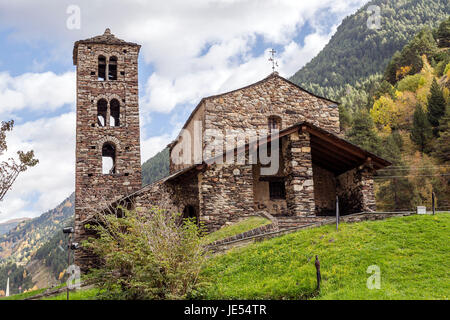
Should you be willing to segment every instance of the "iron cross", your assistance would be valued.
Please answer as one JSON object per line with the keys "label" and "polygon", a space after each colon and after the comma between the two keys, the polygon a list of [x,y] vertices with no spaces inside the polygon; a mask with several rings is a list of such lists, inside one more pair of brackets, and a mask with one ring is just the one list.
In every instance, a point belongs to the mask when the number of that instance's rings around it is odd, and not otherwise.
{"label": "iron cross", "polygon": [[272,55],[271,56],[268,60],[272,63],[272,71],[275,72],[275,68],[278,67],[278,63],[277,62],[275,59],[275,55],[276,51],[273,49],[272,49],[268,52]]}

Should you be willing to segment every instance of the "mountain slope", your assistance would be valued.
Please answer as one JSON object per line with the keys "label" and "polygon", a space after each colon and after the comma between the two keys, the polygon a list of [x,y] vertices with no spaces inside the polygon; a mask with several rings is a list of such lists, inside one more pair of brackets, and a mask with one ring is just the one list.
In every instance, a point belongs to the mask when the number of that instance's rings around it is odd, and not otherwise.
{"label": "mountain slope", "polygon": [[[317,93],[318,87],[325,87],[336,90],[348,84],[353,85],[364,78],[377,73],[382,73],[394,53],[402,48],[412,36],[425,26],[434,27],[450,13],[450,7],[447,0],[413,0],[409,1],[387,0],[372,0],[352,15],[345,18],[329,42],[319,54],[291,77],[292,81]],[[372,4],[380,7],[381,28],[377,30],[369,29],[367,23],[369,15],[366,11]],[[328,95],[334,95],[329,90]]]}
{"label": "mountain slope", "polygon": [[40,216],[19,225],[2,236],[0,236],[0,260],[6,260],[15,262],[19,264],[24,265],[28,262],[33,254],[46,242],[55,235],[56,231],[61,230],[69,221],[73,217],[74,209],[74,193],[55,208],[44,213]]}
{"label": "mountain slope", "polygon": [[12,219],[2,223],[0,223],[0,236],[7,233],[18,225],[28,220],[30,220],[30,218],[20,218],[16,219]]}

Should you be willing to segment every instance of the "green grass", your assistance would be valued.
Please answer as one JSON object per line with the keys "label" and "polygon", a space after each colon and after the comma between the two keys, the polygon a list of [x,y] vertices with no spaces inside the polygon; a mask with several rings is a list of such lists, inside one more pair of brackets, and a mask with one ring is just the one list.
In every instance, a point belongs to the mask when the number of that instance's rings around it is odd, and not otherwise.
{"label": "green grass", "polygon": [[16,294],[12,295],[8,297],[0,297],[0,300],[23,300],[25,299],[41,293],[45,291],[46,289],[44,288],[42,289],[40,289],[24,293]]}
{"label": "green grass", "polygon": [[[340,225],[340,229],[337,233],[333,225],[304,230],[230,251],[212,258],[202,273],[210,285],[203,290],[202,298],[211,299],[294,299],[311,298],[316,285],[316,273],[314,265],[314,257],[318,254],[321,265],[322,281],[322,291],[313,299],[449,299],[450,292],[450,214],[445,214],[421,216],[397,217],[384,220]],[[381,288],[369,290],[366,285],[368,277],[367,268],[372,265],[380,266],[381,273]]]}
{"label": "green grass", "polygon": [[[82,289],[74,291],[69,292],[69,299],[72,300],[93,300],[97,299],[97,296],[99,292],[99,289],[95,288],[91,288],[87,289]],[[40,299],[43,300],[67,300],[67,294],[68,293],[64,292],[57,295]]]}
{"label": "green grass", "polygon": [[224,239],[256,228],[270,223],[270,220],[262,217],[255,216],[249,218],[228,226],[226,226],[212,233],[205,236],[205,243],[211,243],[215,241]]}

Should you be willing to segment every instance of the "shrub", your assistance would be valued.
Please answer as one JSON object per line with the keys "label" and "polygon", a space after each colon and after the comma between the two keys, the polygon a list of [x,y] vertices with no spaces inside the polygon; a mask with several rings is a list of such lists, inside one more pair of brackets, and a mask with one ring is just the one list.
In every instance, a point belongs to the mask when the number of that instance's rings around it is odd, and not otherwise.
{"label": "shrub", "polygon": [[136,211],[129,211],[122,208],[123,214],[120,216],[112,214],[97,214],[96,219],[96,224],[87,227],[96,231],[98,237],[89,239],[82,244],[99,257],[102,265],[91,272],[90,276],[99,287],[99,298],[108,299],[182,299],[188,297],[197,286],[199,272],[206,258],[206,253],[201,242],[202,229],[198,227],[193,220],[186,220],[180,224],[179,214],[174,214],[155,208],[146,212]]}
{"label": "shrub", "polygon": [[419,73],[420,74],[411,75],[407,76],[400,81],[398,82],[397,86],[398,90],[402,92],[407,91],[415,92],[417,89],[425,84],[425,78]]}

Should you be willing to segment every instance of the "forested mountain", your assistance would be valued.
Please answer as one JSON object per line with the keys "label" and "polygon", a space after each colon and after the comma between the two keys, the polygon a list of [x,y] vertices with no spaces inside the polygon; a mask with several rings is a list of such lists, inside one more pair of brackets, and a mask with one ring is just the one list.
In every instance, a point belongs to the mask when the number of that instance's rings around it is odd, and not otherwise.
{"label": "forested mountain", "polygon": [[28,218],[21,218],[17,219],[14,219],[6,221],[7,222],[0,223],[0,236],[6,233],[17,226],[18,225],[30,219]]}
{"label": "forested mountain", "polygon": [[166,148],[161,151],[151,158],[146,161],[142,166],[142,184],[145,185],[149,184],[166,176],[169,174],[169,150],[170,149]]}
{"label": "forested mountain", "polygon": [[74,211],[74,193],[55,208],[44,213],[40,216],[17,226],[6,234],[0,236],[0,260],[12,261],[24,265],[28,262],[33,254],[54,235],[57,230],[60,230],[67,225],[68,221],[73,217]]}
{"label": "forested mountain", "polygon": [[[448,0],[372,0],[353,14],[344,19],[329,42],[319,54],[292,76],[291,80],[301,86],[318,94],[323,94],[332,99],[336,99],[336,92],[348,85],[355,86],[359,82],[363,82],[370,76],[378,73],[382,73],[395,52],[402,49],[405,44],[420,30],[425,26],[435,27],[450,14],[450,8]],[[380,29],[369,29],[367,24],[369,17],[374,15],[367,12],[368,7],[374,5],[380,7]]]}

